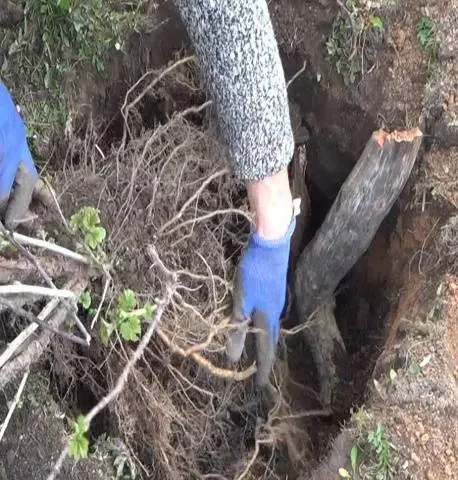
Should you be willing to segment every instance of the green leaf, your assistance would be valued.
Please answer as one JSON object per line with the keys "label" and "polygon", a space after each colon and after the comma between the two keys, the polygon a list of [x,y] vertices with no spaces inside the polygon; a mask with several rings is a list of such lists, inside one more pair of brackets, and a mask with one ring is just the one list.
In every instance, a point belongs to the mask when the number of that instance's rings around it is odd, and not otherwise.
{"label": "green leaf", "polygon": [[413,375],[415,377],[419,375],[421,372],[421,367],[417,364],[415,363],[410,366],[409,370],[412,376]]}
{"label": "green leaf", "polygon": [[120,296],[118,300],[118,308],[125,312],[129,312],[135,309],[137,305],[137,301],[135,293],[130,289],[125,289]]}
{"label": "green leaf", "polygon": [[69,453],[73,458],[77,460],[83,458],[87,458],[88,454],[89,442],[85,435],[88,430],[89,426],[87,421],[84,416],[80,415],[77,420],[72,422],[73,426],[73,432],[69,439],[68,445],[69,449]]}
{"label": "green leaf", "polygon": [[372,17],[371,15],[371,23],[373,27],[378,29],[383,30],[384,28],[384,23],[382,19],[378,16],[373,15]]}
{"label": "green leaf", "polygon": [[151,318],[153,314],[153,313],[156,309],[156,305],[151,305],[150,303],[146,303],[144,306],[145,312],[144,317],[147,318]]}
{"label": "green leaf", "polygon": [[110,337],[115,329],[114,325],[111,323],[102,320],[100,328],[100,338],[103,345],[108,345]]}
{"label": "green leaf", "polygon": [[87,206],[83,207],[71,217],[70,222],[72,227],[76,229],[78,228],[85,232],[89,231],[94,227],[100,224],[99,212],[96,208]]}
{"label": "green leaf", "polygon": [[74,434],[70,436],[68,444],[70,456],[76,460],[87,458],[88,454],[89,446],[89,441],[84,435],[80,436]]}
{"label": "green leaf", "polygon": [[138,341],[141,334],[141,324],[140,319],[136,316],[132,316],[127,318],[124,322],[121,323],[120,328],[120,333],[122,338],[127,341]]}
{"label": "green leaf", "polygon": [[91,296],[89,292],[82,292],[79,297],[79,302],[85,310],[89,310],[92,302]]}
{"label": "green leaf", "polygon": [[390,369],[389,375],[391,382],[394,382],[397,378],[398,375],[397,374],[396,370],[392,369]]}
{"label": "green leaf", "polygon": [[85,241],[87,244],[91,249],[95,249],[102,244],[106,237],[106,230],[102,227],[98,226],[100,227],[91,227],[87,232],[85,236]]}
{"label": "green leaf", "polygon": [[74,425],[75,433],[79,435],[83,434],[87,432],[89,427],[85,417],[82,415],[77,416],[77,420],[73,422]]}
{"label": "green leaf", "polygon": [[64,10],[69,11],[71,5],[70,4],[70,0],[58,0],[58,6]]}
{"label": "green leaf", "polygon": [[350,459],[351,457],[351,464],[353,472],[356,472],[357,465],[359,453],[359,450],[357,445],[354,445],[351,450]]}

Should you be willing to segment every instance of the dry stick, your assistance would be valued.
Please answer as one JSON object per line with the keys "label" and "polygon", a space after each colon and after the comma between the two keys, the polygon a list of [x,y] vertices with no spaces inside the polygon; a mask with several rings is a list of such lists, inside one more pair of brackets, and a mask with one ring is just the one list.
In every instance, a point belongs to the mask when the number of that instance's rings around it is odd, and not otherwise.
{"label": "dry stick", "polygon": [[[113,389],[96,404],[85,417],[85,423],[89,426],[93,419],[105,408],[120,395],[126,385],[129,375],[136,364],[142,356],[150,341],[164,313],[172,298],[176,288],[176,276],[172,274],[173,284],[169,280],[166,286],[166,292],[162,300],[157,303],[157,308],[153,318],[139,344],[124,368]],[[68,446],[66,446],[61,453],[50,474],[47,480],[54,480],[61,469],[64,461],[68,453]],[[170,271],[167,269],[159,258],[154,248],[150,250],[157,260],[156,263],[170,278]]]}
{"label": "dry stick", "polygon": [[147,93],[149,91],[163,78],[174,70],[175,68],[192,60],[195,56],[188,56],[174,63],[165,69],[130,103],[127,103],[130,95],[144,80],[144,79],[153,74],[156,73],[156,70],[151,70],[142,75],[126,93],[123,104],[121,107],[121,113],[123,117],[126,128],[123,129],[123,135],[117,155],[117,163],[122,149],[126,145],[127,131],[131,132],[128,125],[128,120],[130,109],[140,102]]}
{"label": "dry stick", "polygon": [[12,302],[1,297],[0,298],[0,303],[6,306],[16,314],[16,315],[24,318],[31,322],[32,324],[35,323],[44,328],[73,342],[81,345],[88,346],[88,344],[85,340],[70,333],[62,331],[57,328],[42,321],[37,317],[31,313],[22,308],[17,306]]}
{"label": "dry stick", "polygon": [[174,343],[160,327],[157,327],[157,333],[167,346],[174,352],[185,358],[190,357],[206,370],[206,371],[215,376],[220,378],[231,379],[237,381],[244,381],[256,373],[257,369],[254,364],[242,371],[236,371],[215,366],[213,363],[196,352],[186,355],[186,351]]}
{"label": "dry stick", "polygon": [[[4,236],[9,242],[13,244],[38,271],[48,285],[52,288],[57,289],[53,281],[49,276],[46,271],[42,268],[36,260],[34,256],[22,245],[17,242],[14,238],[12,234],[5,228],[2,222],[0,222],[0,234]],[[85,336],[87,342],[90,343],[91,337],[82,323],[76,314],[73,310],[73,306],[70,306],[67,302],[63,303],[68,307],[70,312],[72,312],[72,316],[81,333]]]}
{"label": "dry stick", "polygon": [[23,293],[28,294],[43,296],[53,297],[63,299],[68,299],[76,301],[76,296],[73,291],[54,288],[43,287],[38,285],[15,284],[10,285],[0,285],[0,296],[4,295],[23,294]]}
{"label": "dry stick", "polygon": [[252,467],[258,456],[259,455],[260,445],[272,444],[273,443],[273,439],[269,437],[270,438],[264,439],[256,439],[255,442],[255,448],[253,454],[250,459],[242,473],[236,477],[235,476],[235,480],[243,480],[247,475]]}
{"label": "dry stick", "polygon": [[56,253],[73,260],[86,264],[90,264],[90,261],[84,256],[78,253],[56,244],[39,239],[27,236],[14,232],[13,237],[19,244],[24,245],[32,246],[40,248]]}
{"label": "dry stick", "polygon": [[[224,209],[213,211],[199,217],[192,218],[185,221],[181,223],[172,229],[164,233],[164,235],[169,235],[175,232],[185,226],[190,224],[194,224],[200,221],[203,221],[218,215],[223,215],[234,214],[242,216],[246,219],[252,224],[254,220],[245,211],[238,209],[232,208]],[[161,228],[160,234],[163,230]],[[175,219],[170,220],[174,221]]]}
{"label": "dry stick", "polygon": [[[21,332],[13,341],[9,343],[7,348],[0,356],[0,370],[6,362],[13,356],[16,351],[36,330],[40,326],[34,322]],[[49,301],[40,313],[39,313],[37,318],[42,321],[43,321],[52,313],[59,303],[59,298],[53,298],[50,302]]]}
{"label": "dry stick", "polygon": [[104,287],[101,300],[100,299],[99,305],[90,326],[90,327],[92,331],[97,321],[100,314],[107,295],[109,286],[110,286],[111,282],[111,276],[108,271],[104,269],[106,276],[105,284]]}
{"label": "dry stick", "polygon": [[206,179],[195,193],[185,202],[181,208],[174,217],[164,224],[159,231],[158,234],[160,234],[166,230],[169,226],[181,218],[188,207],[192,202],[196,200],[206,187],[215,179],[230,172],[227,168],[222,169],[216,172]]}
{"label": "dry stick", "polygon": [[6,431],[8,425],[16,408],[17,404],[18,404],[26,383],[27,379],[29,375],[29,370],[27,370],[24,375],[21,381],[17,391],[4,422],[3,422],[2,426],[0,430],[0,443]]}
{"label": "dry stick", "polygon": [[[24,373],[33,363],[37,361],[44,352],[49,344],[53,335],[49,330],[43,330],[39,336],[28,343],[27,348],[18,352],[0,369],[0,390],[18,375]],[[68,316],[68,311],[64,308],[56,308],[49,317],[48,323],[56,327],[62,324]],[[71,286],[78,293],[84,291],[88,283],[86,279],[76,279],[75,283]],[[47,307],[41,312],[44,317],[44,311]]]}
{"label": "dry stick", "polygon": [[300,70],[297,71],[290,79],[287,83],[285,88],[289,88],[292,83],[305,71],[307,65],[307,61],[305,60],[304,59],[303,65]]}

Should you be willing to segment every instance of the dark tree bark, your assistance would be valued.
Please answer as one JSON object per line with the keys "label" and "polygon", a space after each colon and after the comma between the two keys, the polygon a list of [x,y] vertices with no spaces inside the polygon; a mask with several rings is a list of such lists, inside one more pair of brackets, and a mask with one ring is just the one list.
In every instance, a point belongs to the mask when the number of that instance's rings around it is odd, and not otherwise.
{"label": "dark tree bark", "polygon": [[314,357],[321,386],[322,401],[329,404],[345,366],[346,354],[344,345],[333,315],[333,294],[339,283],[368,248],[379,227],[403,189],[410,174],[422,142],[422,133],[416,129],[405,132],[394,132],[390,134],[383,131],[376,131],[371,137],[353,170],[345,182],[319,230],[300,256],[294,274],[293,285],[295,297],[295,309],[301,322],[306,322],[313,318],[309,328],[303,330]]}

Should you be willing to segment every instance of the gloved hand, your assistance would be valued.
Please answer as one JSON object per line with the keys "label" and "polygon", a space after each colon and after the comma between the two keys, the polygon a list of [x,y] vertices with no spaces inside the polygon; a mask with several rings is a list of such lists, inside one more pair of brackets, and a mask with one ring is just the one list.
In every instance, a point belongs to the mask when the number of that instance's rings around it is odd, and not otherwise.
{"label": "gloved hand", "polygon": [[31,201],[33,190],[38,179],[38,175],[27,143],[25,126],[5,85],[0,80],[0,214],[7,228],[13,229],[24,219]]}
{"label": "gloved hand", "polygon": [[233,300],[233,323],[239,327],[229,332],[226,350],[228,356],[231,361],[237,361],[242,356],[247,330],[247,320],[251,317],[255,327],[261,331],[256,334],[257,376],[258,385],[262,386],[267,383],[275,357],[280,328],[280,317],[285,305],[287,285],[287,273],[291,239],[296,225],[296,221],[294,217],[285,236],[278,240],[265,240],[255,233],[251,237],[242,257],[235,280]]}

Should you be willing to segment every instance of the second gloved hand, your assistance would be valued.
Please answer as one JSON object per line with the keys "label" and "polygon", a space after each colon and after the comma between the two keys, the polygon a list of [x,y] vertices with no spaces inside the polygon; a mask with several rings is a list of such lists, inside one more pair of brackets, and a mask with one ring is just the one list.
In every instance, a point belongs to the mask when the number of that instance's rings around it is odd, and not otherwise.
{"label": "second gloved hand", "polygon": [[[261,330],[256,336],[258,384],[262,386],[266,384],[275,358],[280,329],[280,318],[285,305],[287,285],[287,274],[291,240],[295,227],[296,222],[294,217],[286,234],[278,240],[265,240],[255,232],[251,237],[248,245],[243,253],[235,281],[233,305],[233,324],[240,324],[250,318],[256,328]],[[246,327],[235,330],[231,330],[228,336],[227,355],[231,361],[236,361],[242,356],[246,335]]]}
{"label": "second gloved hand", "polygon": [[26,214],[31,201],[32,195],[38,176],[30,151],[27,144],[25,126],[5,85],[0,80],[0,212],[7,227],[13,229],[24,220]]}

